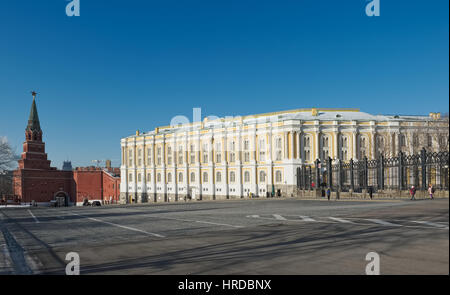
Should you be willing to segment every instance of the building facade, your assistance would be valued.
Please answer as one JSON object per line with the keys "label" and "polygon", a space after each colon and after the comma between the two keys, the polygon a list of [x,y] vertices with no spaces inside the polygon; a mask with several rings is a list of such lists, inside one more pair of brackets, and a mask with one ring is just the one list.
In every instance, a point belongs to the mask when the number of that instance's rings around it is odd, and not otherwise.
{"label": "building facade", "polygon": [[314,166],[316,158],[323,161],[329,157],[346,161],[351,160],[373,159],[382,156],[393,156],[400,152],[415,153],[424,147],[429,150],[448,149],[448,120],[441,119],[439,113],[432,113],[428,116],[396,116],[374,115],[362,112],[357,109],[320,109],[312,108],[240,117],[211,120],[156,128],[152,131],[141,134],[138,130],[135,135],[121,139],[121,203],[142,202],[169,202],[183,200],[187,198],[207,200],[214,200],[255,196],[264,197],[274,193],[289,196],[295,194],[297,183],[296,170],[303,165]]}

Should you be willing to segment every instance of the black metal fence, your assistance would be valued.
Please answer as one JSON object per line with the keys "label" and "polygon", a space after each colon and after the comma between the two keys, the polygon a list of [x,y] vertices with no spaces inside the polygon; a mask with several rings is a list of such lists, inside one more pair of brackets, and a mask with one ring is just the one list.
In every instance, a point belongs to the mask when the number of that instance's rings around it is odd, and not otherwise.
{"label": "black metal fence", "polygon": [[313,166],[304,165],[297,169],[297,187],[302,190],[309,190],[320,187],[329,187],[334,191],[350,191],[359,192],[372,188],[374,192],[378,190],[405,190],[413,186],[418,190],[426,190],[430,184],[436,189],[441,190],[449,190],[449,152],[445,151],[436,153],[431,152],[427,152],[424,148],[420,154],[412,155],[406,155],[402,153],[395,157],[387,158],[383,157],[373,160],[369,160],[365,158],[359,161],[351,160],[347,162],[336,160],[329,158],[322,164],[318,158]]}

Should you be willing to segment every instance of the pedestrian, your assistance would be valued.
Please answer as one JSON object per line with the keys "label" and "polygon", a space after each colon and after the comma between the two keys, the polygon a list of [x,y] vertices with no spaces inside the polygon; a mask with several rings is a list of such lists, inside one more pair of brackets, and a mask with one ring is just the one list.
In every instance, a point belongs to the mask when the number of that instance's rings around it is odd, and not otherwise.
{"label": "pedestrian", "polygon": [[410,190],[411,200],[415,200],[416,188],[413,186],[411,186]]}
{"label": "pedestrian", "polygon": [[434,197],[433,199],[434,190],[435,191],[433,186],[430,184],[428,190],[428,194],[429,192],[430,197],[433,201]]}
{"label": "pedestrian", "polygon": [[326,192],[328,201],[330,200],[331,193],[331,189],[329,187]]}
{"label": "pedestrian", "polygon": [[373,198],[373,187],[371,186],[369,186],[368,190],[370,199],[372,200]]}

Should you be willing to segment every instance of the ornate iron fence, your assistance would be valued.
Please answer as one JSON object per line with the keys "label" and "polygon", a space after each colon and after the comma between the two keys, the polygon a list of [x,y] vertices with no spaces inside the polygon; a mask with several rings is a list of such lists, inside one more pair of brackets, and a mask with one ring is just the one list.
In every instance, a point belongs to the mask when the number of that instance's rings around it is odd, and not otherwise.
{"label": "ornate iron fence", "polygon": [[314,165],[304,165],[297,169],[297,185],[299,189],[305,190],[309,190],[320,187],[329,187],[334,191],[350,191],[359,192],[371,188],[374,192],[378,190],[405,190],[413,186],[420,190],[426,190],[430,184],[439,190],[449,190],[449,152],[445,151],[436,153],[430,153],[423,149],[420,154],[408,155],[401,153],[396,157],[386,158],[382,156],[378,159],[370,160],[366,158],[358,161],[351,159],[347,162],[343,162],[339,160],[333,160],[329,158],[323,164],[317,159]]}

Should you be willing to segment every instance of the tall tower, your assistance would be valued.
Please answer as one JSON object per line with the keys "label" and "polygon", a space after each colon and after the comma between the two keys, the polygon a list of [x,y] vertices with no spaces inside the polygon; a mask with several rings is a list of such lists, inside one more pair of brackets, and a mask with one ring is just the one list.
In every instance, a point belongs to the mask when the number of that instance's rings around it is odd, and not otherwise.
{"label": "tall tower", "polygon": [[35,96],[36,98],[36,92],[32,92],[33,99],[27,126],[25,130],[25,141],[23,144],[23,151],[21,155],[21,158],[18,162],[20,169],[50,169],[50,160],[47,160],[47,155],[45,152],[45,144],[42,140],[42,131],[40,125],[36,103]]}

